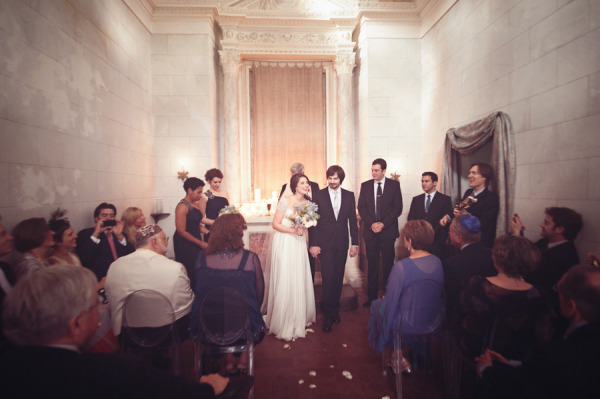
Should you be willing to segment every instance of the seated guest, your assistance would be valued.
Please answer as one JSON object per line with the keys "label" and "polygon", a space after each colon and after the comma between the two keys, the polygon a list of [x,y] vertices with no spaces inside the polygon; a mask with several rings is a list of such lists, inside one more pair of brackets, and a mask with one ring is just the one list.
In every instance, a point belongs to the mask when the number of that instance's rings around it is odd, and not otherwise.
{"label": "seated guest", "polygon": [[[0,261],[0,304],[1,304],[5,296],[11,289],[15,282],[13,272],[9,264]],[[8,232],[6,228],[1,221],[2,219],[0,215],[0,257],[7,255],[12,251],[12,247],[13,237]],[[5,340],[2,330],[2,311],[0,305],[0,344],[4,342]]]}
{"label": "seated guest", "polygon": [[455,327],[454,322],[461,318],[455,314],[459,310],[460,298],[460,294],[473,276],[481,276],[485,277],[492,276],[497,274],[492,258],[492,250],[480,244],[481,232],[481,224],[477,218],[469,214],[456,216],[450,224],[449,235],[450,243],[461,252],[443,261],[447,307],[447,317],[451,329]]}
{"label": "seated guest", "polygon": [[82,266],[80,259],[73,251],[77,245],[77,237],[68,219],[63,217],[66,213],[66,210],[62,210],[59,208],[53,213],[49,222],[49,228],[53,231],[54,249],[51,256],[48,260],[50,265],[65,264],[76,266]]}
{"label": "seated guest", "polygon": [[144,215],[141,209],[136,207],[130,207],[124,210],[122,214],[121,220],[124,224],[123,228],[123,232],[127,239],[128,243],[135,246],[135,239],[136,231],[140,228],[146,225],[146,220]]}
{"label": "seated guest", "polygon": [[[542,256],[540,266],[533,272],[525,277],[527,281],[541,289],[546,293],[553,293],[552,288],[570,267],[580,263],[574,241],[583,226],[582,216],[571,208],[557,207],[550,207],[545,209],[545,217],[541,224],[541,239],[536,242],[536,246],[540,249]],[[526,229],[517,213],[510,222],[511,233],[520,234]]]}
{"label": "seated guest", "polygon": [[29,275],[35,271],[49,266],[47,257],[54,244],[52,231],[50,230],[46,221],[42,218],[30,218],[20,222],[13,228],[14,245],[16,250],[23,254],[15,269],[17,281]]}
{"label": "seated guest", "polygon": [[[121,332],[123,307],[127,296],[137,290],[148,289],[156,291],[166,296],[171,302],[175,314],[176,326],[182,340],[188,338],[189,316],[194,296],[190,286],[190,282],[183,265],[166,257],[168,240],[159,225],[148,225],[139,229],[136,234],[136,251],[120,258],[111,264],[107,274],[105,289],[111,310],[112,325],[114,334],[118,336]],[[165,315],[165,325],[171,324],[171,315]],[[154,309],[147,309],[149,313]]]}
{"label": "seated guest", "polygon": [[[196,298],[193,305],[191,331],[192,336],[201,338],[201,330],[199,324],[199,312],[202,301],[209,291],[218,287],[230,287],[235,289],[243,295],[249,307],[249,315],[255,344],[261,342],[264,336],[266,328],[260,309],[264,296],[265,285],[260,260],[257,254],[244,249],[243,232],[247,227],[243,216],[235,210],[231,210],[217,217],[211,228],[211,233],[207,249],[201,253],[196,264]],[[236,368],[244,370],[247,366],[246,359],[242,358]]]}
{"label": "seated guest", "polygon": [[534,334],[538,319],[544,309],[544,302],[538,290],[524,280],[523,276],[534,270],[539,265],[540,253],[536,246],[525,237],[506,235],[496,239],[492,252],[493,259],[497,275],[491,277],[473,276],[461,295],[462,320],[458,339],[462,348],[470,358],[474,358],[487,348],[500,351],[514,358],[520,358],[535,340]]}
{"label": "seated guest", "polygon": [[[58,265],[41,270],[18,282],[5,299],[3,306],[4,332],[12,344],[0,347],[0,370],[3,398],[39,398],[43,397],[78,398],[127,398],[131,399],[168,398],[214,398],[224,390],[234,389],[226,378],[214,374],[202,378],[199,383],[189,382],[175,376],[158,371],[137,360],[115,354],[91,354],[81,353],[80,349],[98,327],[98,296],[96,290],[96,277],[88,269]],[[238,387],[246,392],[231,393],[247,393],[251,387],[252,377],[245,377],[246,385]]]}
{"label": "seated guest", "polygon": [[[440,283],[440,289],[429,292],[432,298],[439,299],[440,303],[440,312],[443,313],[444,309],[442,294],[444,279],[443,269],[440,259],[425,250],[432,244],[434,237],[434,230],[428,222],[423,220],[414,220],[406,223],[401,233],[403,243],[409,253],[408,257],[396,262],[391,271],[386,288],[386,294],[383,299],[373,301],[368,325],[369,333],[368,339],[372,347],[377,353],[381,353],[385,347],[393,347],[394,337],[394,331],[400,330],[402,334],[412,335],[416,333],[403,324],[399,309],[403,291],[412,283],[424,280],[433,280]],[[420,314],[415,314],[415,319],[409,324],[419,329],[425,321],[419,319]],[[439,331],[442,327],[442,316],[438,326],[431,326],[431,332]],[[403,369],[409,367],[408,363],[403,359]]]}
{"label": "seated guest", "polygon": [[128,243],[123,231],[124,222],[116,220],[116,208],[113,204],[101,203],[94,211],[94,217],[95,225],[94,227],[81,230],[78,234],[76,251],[83,265],[93,271],[96,275],[99,281],[105,277],[109,266],[114,261],[119,257],[129,254],[134,251],[134,247]]}
{"label": "seated guest", "polygon": [[500,353],[488,350],[478,358],[478,371],[484,383],[483,398],[571,398],[594,399],[600,397],[600,364],[598,360],[600,356],[600,294],[600,269],[590,266],[579,265],[569,269],[557,284],[562,316],[568,320],[569,326],[562,341],[547,348],[537,348],[522,363],[514,360],[510,361]]}

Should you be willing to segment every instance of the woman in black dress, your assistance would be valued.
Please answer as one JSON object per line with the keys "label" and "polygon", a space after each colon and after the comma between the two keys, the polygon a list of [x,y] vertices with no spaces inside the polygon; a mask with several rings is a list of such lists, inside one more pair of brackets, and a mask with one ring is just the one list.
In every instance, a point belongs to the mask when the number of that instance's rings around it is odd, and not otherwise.
{"label": "woman in black dress", "polygon": [[[208,230],[218,216],[220,210],[229,205],[229,200],[228,193],[224,190],[220,189],[223,177],[222,172],[218,169],[214,168],[206,171],[205,178],[210,186],[209,190],[203,193],[199,203],[200,209],[204,216],[202,222]],[[208,241],[210,234],[204,234],[204,239],[207,243]]]}
{"label": "woman in black dress", "polygon": [[176,261],[182,263],[185,267],[193,287],[195,282],[194,266],[199,253],[202,248],[206,248],[208,244],[201,240],[201,223],[203,215],[198,204],[205,184],[202,180],[195,177],[190,177],[184,183],[183,187],[186,193],[185,198],[180,201],[176,207],[175,214],[176,231],[174,234],[174,248]]}

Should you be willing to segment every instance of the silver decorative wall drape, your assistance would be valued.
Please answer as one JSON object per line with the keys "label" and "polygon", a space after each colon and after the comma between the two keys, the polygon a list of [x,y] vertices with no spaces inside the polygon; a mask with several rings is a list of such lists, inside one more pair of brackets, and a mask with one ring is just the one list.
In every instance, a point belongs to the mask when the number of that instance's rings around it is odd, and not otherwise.
{"label": "silver decorative wall drape", "polygon": [[500,210],[498,214],[496,236],[506,234],[508,227],[508,222],[514,211],[515,176],[516,164],[515,146],[511,122],[509,116],[502,112],[494,112],[485,118],[461,127],[449,129],[446,134],[444,156],[440,190],[450,196],[457,204],[461,197],[459,190],[460,170],[459,155],[472,155],[484,146],[488,141],[492,140],[492,158],[491,163],[495,174],[491,189],[499,194],[500,202]]}

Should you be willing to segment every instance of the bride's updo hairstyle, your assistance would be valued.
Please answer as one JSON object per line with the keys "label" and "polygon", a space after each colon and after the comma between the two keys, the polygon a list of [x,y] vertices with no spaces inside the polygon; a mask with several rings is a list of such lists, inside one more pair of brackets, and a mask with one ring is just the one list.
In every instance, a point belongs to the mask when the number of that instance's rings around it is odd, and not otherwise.
{"label": "bride's updo hairstyle", "polygon": [[296,194],[296,189],[299,182],[302,177],[306,178],[310,185],[310,181],[306,175],[300,173],[292,176],[290,180],[290,188],[293,194]]}

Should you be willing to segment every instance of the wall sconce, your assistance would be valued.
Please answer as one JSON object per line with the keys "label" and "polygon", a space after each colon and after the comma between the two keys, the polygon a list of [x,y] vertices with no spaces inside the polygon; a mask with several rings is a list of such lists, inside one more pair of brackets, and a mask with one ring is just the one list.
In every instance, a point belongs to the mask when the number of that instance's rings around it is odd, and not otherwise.
{"label": "wall sconce", "polygon": [[177,172],[178,176],[178,179],[185,181],[188,177],[189,172],[187,170],[186,172],[184,168],[182,165],[182,170]]}

